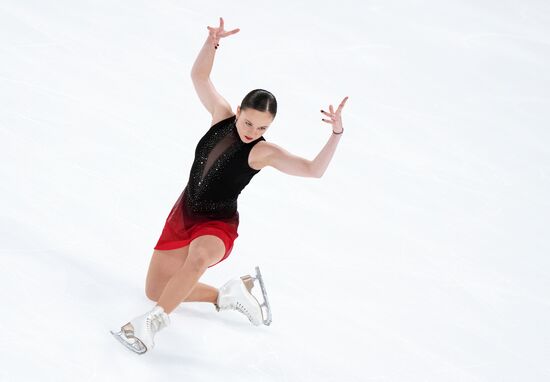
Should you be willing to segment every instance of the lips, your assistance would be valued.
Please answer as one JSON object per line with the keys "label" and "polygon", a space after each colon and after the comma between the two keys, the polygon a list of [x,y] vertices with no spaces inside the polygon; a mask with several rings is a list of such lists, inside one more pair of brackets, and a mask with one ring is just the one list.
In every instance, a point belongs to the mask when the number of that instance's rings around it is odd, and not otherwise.
{"label": "lips", "polygon": [[245,136],[246,139],[251,140],[252,140],[252,137]]}

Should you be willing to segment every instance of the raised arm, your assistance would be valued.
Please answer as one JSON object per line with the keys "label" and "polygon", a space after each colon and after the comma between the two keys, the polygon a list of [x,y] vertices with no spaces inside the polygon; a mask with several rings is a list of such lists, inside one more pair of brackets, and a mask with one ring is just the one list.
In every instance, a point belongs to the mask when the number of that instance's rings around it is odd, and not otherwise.
{"label": "raised arm", "polygon": [[342,133],[343,129],[341,118],[341,111],[346,102],[349,97],[345,97],[335,112],[331,104],[329,108],[330,112],[320,111],[324,114],[331,118],[321,120],[332,125],[332,133],[328,141],[313,161],[295,155],[289,152],[277,145],[266,141],[258,143],[253,149],[257,150],[255,156],[256,160],[255,165],[261,168],[268,166],[273,167],[287,174],[296,176],[320,178],[326,170],[334,154]]}
{"label": "raised arm", "polygon": [[204,44],[195,61],[191,71],[191,76],[194,87],[201,102],[213,117],[213,124],[218,121],[227,117],[233,114],[230,104],[218,93],[210,79],[210,75],[213,65],[214,57],[221,38],[237,33],[240,29],[236,29],[226,32],[223,28],[224,25],[223,18],[220,17],[220,24],[219,28],[207,27],[209,30],[209,34]]}

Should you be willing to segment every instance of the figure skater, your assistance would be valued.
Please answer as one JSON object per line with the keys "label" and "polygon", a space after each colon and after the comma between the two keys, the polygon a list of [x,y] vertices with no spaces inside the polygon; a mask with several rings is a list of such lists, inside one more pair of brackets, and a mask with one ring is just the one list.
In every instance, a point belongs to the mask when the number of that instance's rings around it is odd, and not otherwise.
{"label": "figure skater", "polygon": [[[253,325],[270,324],[271,314],[263,281],[257,266],[255,279],[249,275],[230,280],[219,289],[199,282],[206,270],[227,258],[238,235],[239,215],[237,209],[237,197],[255,175],[264,167],[271,166],[284,173],[295,176],[320,178],[328,167],[343,132],[341,112],[348,98],[344,98],[336,110],[330,104],[328,112],[321,109],[322,120],[333,127],[327,143],[313,161],[294,155],[263,137],[273,121],[277,111],[277,103],[273,94],[263,89],[255,89],[248,93],[233,113],[231,106],[217,91],[209,78],[220,39],[237,33],[240,29],[224,31],[224,20],[220,17],[219,28],[207,27],[209,34],[191,70],[193,84],[201,102],[212,116],[211,126],[197,144],[188,182],[186,186],[167,217],[164,228],[152,255],[146,279],[146,296],[157,304],[149,311],[133,319],[116,332],[110,332],[127,348],[139,354],[143,354],[154,347],[154,334],[170,324],[169,314],[182,302],[208,302],[213,304],[217,310],[235,310],[244,314]],[[250,291],[257,279],[260,283],[265,303],[260,303]]]}

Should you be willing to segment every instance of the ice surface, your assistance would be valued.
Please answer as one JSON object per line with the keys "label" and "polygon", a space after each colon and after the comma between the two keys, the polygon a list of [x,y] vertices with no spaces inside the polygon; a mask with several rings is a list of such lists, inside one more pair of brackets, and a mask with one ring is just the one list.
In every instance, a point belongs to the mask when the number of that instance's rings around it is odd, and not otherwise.
{"label": "ice surface", "polygon": [[[201,1],[61,1],[51,2],[4,0],[0,3],[0,284],[2,332],[0,381],[150,381],[154,378],[193,381],[550,381],[550,200],[550,6],[544,1],[342,1],[327,3],[312,1],[243,2]],[[172,326],[158,334],[154,351],[142,357],[129,353],[108,333],[155,305],[144,296],[144,283],[149,260],[167,214],[186,184],[195,145],[212,121],[194,92],[189,72],[207,34],[207,25],[216,26],[221,15],[228,29],[241,28],[238,34],[221,40],[211,77],[214,85],[235,109],[247,92],[259,87],[273,91],[279,102],[278,116],[264,137],[294,153],[312,160],[328,140],[331,131],[319,111],[350,96],[343,113],[344,133],[328,170],[321,179],[291,177],[268,167],[255,177],[239,198],[240,235],[229,259],[207,271],[202,281],[216,286],[261,266],[273,311],[273,325],[256,328],[236,312],[216,312],[213,306],[198,303],[184,304],[171,314]]]}

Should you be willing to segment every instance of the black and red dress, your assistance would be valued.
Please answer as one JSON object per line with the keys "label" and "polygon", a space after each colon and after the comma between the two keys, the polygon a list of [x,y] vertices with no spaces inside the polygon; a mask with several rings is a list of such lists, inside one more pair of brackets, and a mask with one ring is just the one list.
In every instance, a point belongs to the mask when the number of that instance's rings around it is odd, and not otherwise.
{"label": "black and red dress", "polygon": [[265,139],[261,137],[249,143],[245,143],[240,139],[235,122],[237,117],[234,115],[213,125],[199,141],[197,145],[188,183],[167,217],[163,231],[154,249],[159,250],[167,250],[179,248],[186,246],[195,238],[202,235],[216,235],[225,243],[226,252],[220,262],[228,257],[233,247],[233,242],[238,236],[239,214],[237,208],[237,199],[242,190],[259,171],[249,167],[248,158],[251,150],[257,142]]}

